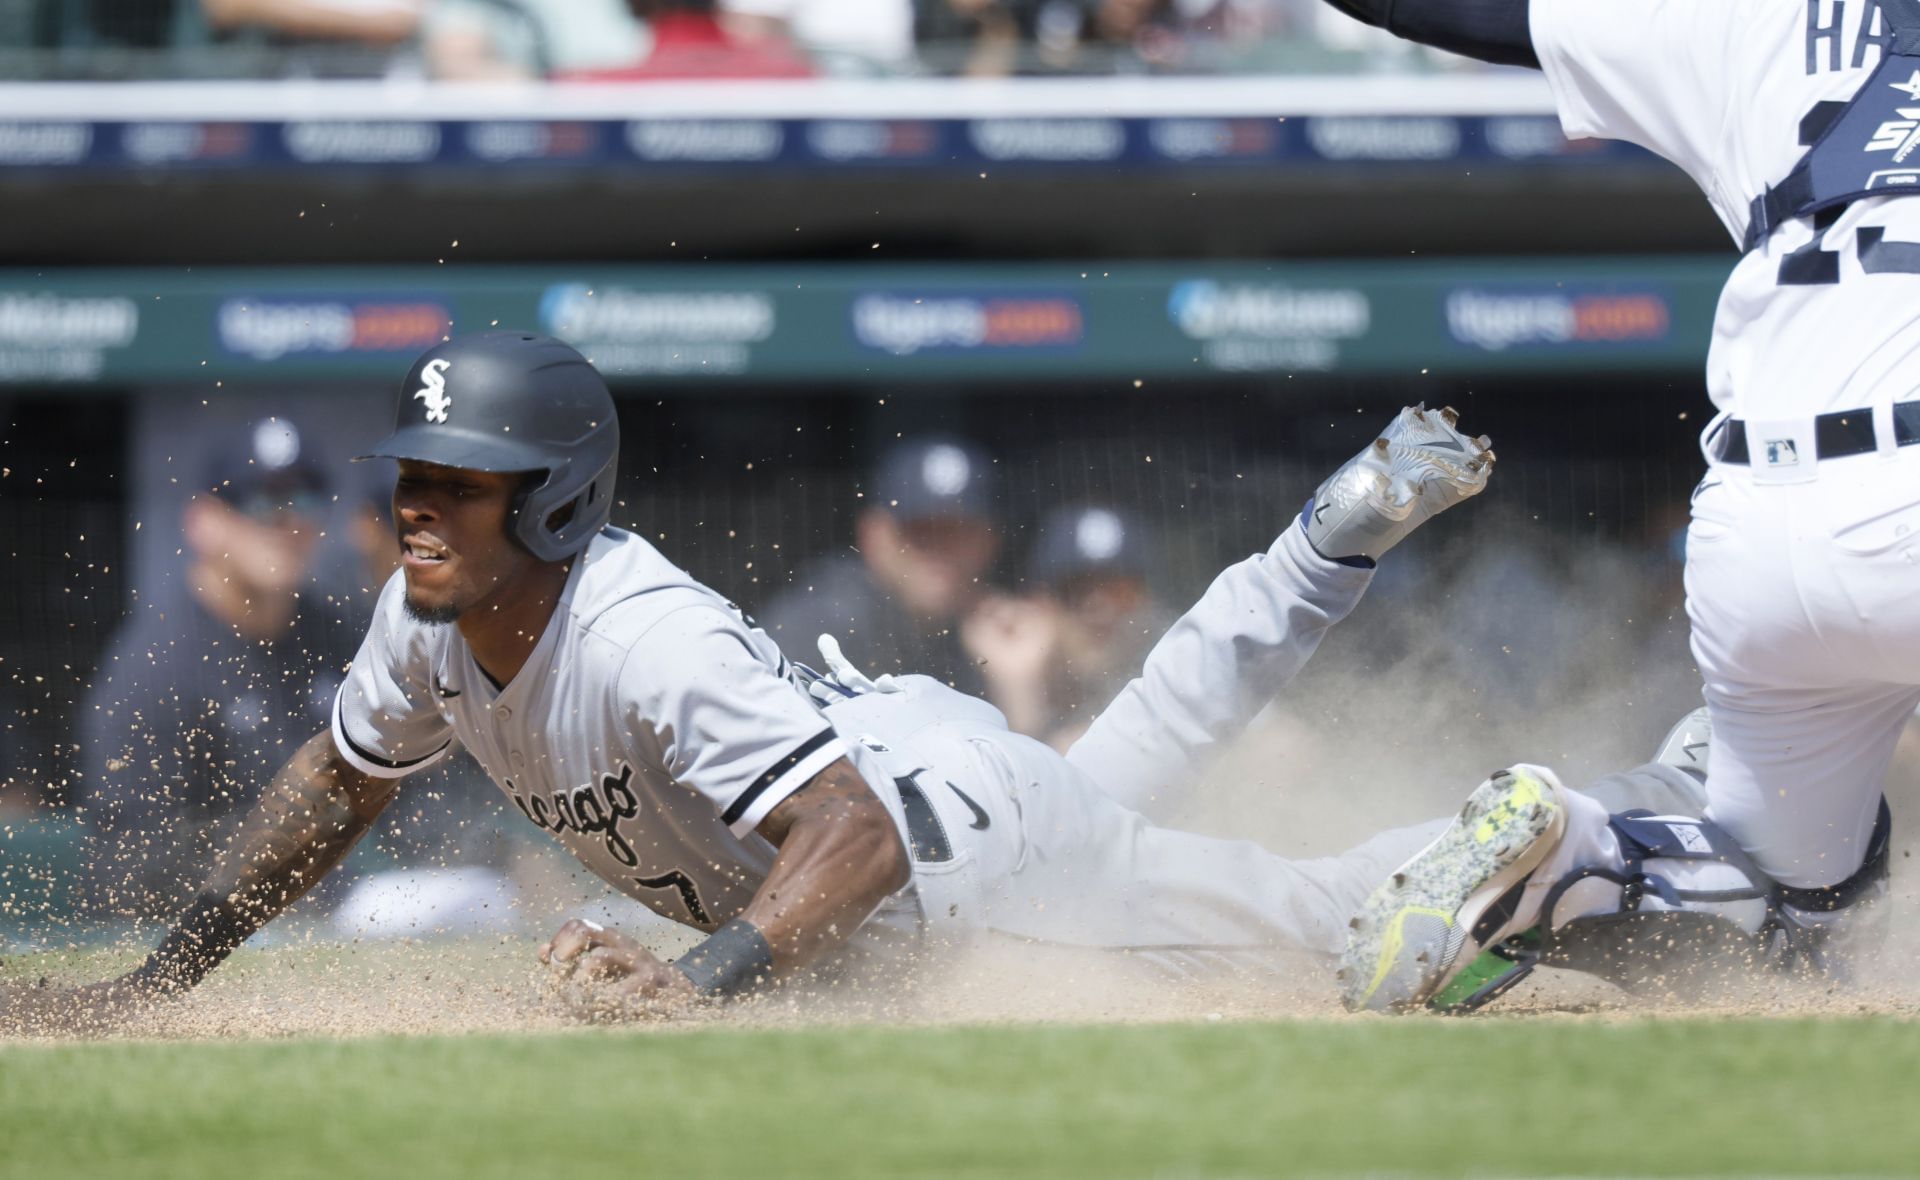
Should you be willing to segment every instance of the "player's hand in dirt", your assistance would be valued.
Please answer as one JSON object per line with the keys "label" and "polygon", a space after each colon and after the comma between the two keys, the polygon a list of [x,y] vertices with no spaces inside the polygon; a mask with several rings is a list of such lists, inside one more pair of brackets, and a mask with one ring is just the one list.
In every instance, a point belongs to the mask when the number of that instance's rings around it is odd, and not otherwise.
{"label": "player's hand in dirt", "polygon": [[568,984],[567,1000],[579,1015],[596,1019],[667,1014],[699,999],[688,976],[632,938],[585,919],[571,919],[539,950],[539,960],[563,976]]}

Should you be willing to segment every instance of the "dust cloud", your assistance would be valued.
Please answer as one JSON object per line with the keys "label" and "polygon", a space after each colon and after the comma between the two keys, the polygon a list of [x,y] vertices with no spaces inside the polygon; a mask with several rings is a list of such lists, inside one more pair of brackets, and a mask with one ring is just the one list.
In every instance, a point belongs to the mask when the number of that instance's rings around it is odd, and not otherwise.
{"label": "dust cloud", "polygon": [[[1485,528],[1407,547],[1406,569],[1390,579],[1387,567],[1369,600],[1329,637],[1307,671],[1191,786],[1153,803],[1156,820],[1204,833],[1255,840],[1286,856],[1330,856],[1379,830],[1449,815],[1488,772],[1517,760],[1551,764],[1571,786],[1646,761],[1668,726],[1700,701],[1681,612],[1677,563],[1657,563],[1636,549],[1488,544]],[[311,912],[294,912],[190,995],[129,1019],[111,1035],[170,1038],[334,1037],[555,1031],[580,1027],[568,990],[534,961],[535,946],[567,916],[583,912],[620,925],[670,956],[694,937],[600,893],[557,856],[523,850],[511,930],[457,935],[424,926],[412,938],[354,939]],[[719,1025],[769,1027],[878,1022],[892,1024],[1352,1019],[1338,1008],[1329,965],[1302,957],[1219,978],[1175,978],[1142,957],[988,940],[961,953],[931,953],[879,977],[787,989],[730,1008],[639,1022],[662,1031]],[[1693,1015],[1910,1015],[1920,1009],[1920,961],[1909,829],[1895,823],[1893,920],[1884,953],[1862,962],[1850,986],[1759,976],[1688,994],[1631,995],[1592,979],[1546,970],[1476,1019],[1620,1020]],[[130,932],[115,950],[64,949],[60,930],[47,930],[6,956],[0,979],[16,983],[94,979],[131,965],[156,934]],[[1920,735],[1907,734],[1887,785],[1895,817],[1914,814]]]}

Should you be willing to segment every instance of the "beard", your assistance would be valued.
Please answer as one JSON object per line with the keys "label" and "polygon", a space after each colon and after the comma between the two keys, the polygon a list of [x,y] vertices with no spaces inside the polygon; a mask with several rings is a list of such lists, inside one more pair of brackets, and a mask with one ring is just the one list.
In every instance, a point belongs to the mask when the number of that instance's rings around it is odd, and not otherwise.
{"label": "beard", "polygon": [[417,601],[410,592],[402,597],[405,612],[410,620],[427,625],[449,625],[456,622],[461,612],[457,604],[447,603],[436,606],[428,606]]}

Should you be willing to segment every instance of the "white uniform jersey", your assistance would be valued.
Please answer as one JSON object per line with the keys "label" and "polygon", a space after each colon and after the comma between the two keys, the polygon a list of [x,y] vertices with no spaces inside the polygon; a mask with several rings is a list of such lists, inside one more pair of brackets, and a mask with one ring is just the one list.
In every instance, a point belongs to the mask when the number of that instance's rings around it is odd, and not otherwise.
{"label": "white uniform jersey", "polygon": [[[1878,8],[1868,0],[1531,0],[1531,35],[1569,137],[1604,137],[1636,143],[1676,163],[1698,184],[1736,241],[1744,237],[1752,198],[1784,179],[1805,151],[1798,129],[1818,102],[1850,100],[1880,61],[1886,33]],[[1818,238],[1809,218],[1789,221],[1737,263],[1718,304],[1708,367],[1708,391],[1720,409],[1742,419],[1788,420],[1912,397],[1915,383],[1909,362],[1920,342],[1920,199],[1872,198],[1853,203]],[[1781,260],[1794,251],[1835,251],[1838,281],[1781,285]],[[1867,274],[1857,253],[1861,230],[1884,230],[1886,264]]]}
{"label": "white uniform jersey", "polygon": [[864,749],[849,748],[786,673],[788,666],[774,643],[728,602],[690,577],[637,536],[610,527],[596,537],[571,571],[560,603],[525,667],[502,688],[481,671],[457,627],[417,623],[405,613],[403,573],[385,586],[373,622],[335,702],[332,734],[343,757],[366,774],[394,778],[437,762],[457,738],[527,819],[550,833],[598,876],[668,918],[708,930],[739,914],[767,874],[777,850],[754,830],[773,808],[836,759],[849,756],[898,818],[898,798]]}

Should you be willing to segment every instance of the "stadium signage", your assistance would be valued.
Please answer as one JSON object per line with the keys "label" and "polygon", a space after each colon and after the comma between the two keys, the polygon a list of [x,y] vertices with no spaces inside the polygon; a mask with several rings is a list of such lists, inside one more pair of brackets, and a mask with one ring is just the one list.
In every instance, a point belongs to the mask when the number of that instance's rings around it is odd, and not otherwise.
{"label": "stadium signage", "polygon": [[246,124],[169,121],[127,124],[122,130],[120,140],[122,150],[134,162],[145,165],[243,160],[255,149],[254,130]]}
{"label": "stadium signage", "polygon": [[416,351],[440,341],[451,328],[453,315],[445,302],[438,299],[373,298],[361,299],[278,297],[236,297],[222,301],[215,315],[219,344],[228,354],[264,362],[295,356],[362,352],[383,353]]}
{"label": "stadium signage", "polygon": [[1664,342],[1671,333],[1672,309],[1668,295],[1656,290],[1600,291],[1459,288],[1448,293],[1443,303],[1448,333],[1459,344],[1493,353],[1519,347],[1590,346],[1642,346]]}
{"label": "stadium signage", "polygon": [[1551,117],[1518,116],[1487,119],[1484,130],[1488,150],[1502,159],[1517,161],[1556,157],[1589,152],[1592,148],[1579,145],[1594,145],[1603,141],[1591,140],[1571,141],[1566,138],[1557,119]]}
{"label": "stadium signage", "polygon": [[375,164],[420,163],[435,159],[441,147],[441,134],[438,124],[422,121],[314,121],[289,122],[283,129],[283,143],[294,161],[311,164]]}
{"label": "stadium signage", "polygon": [[751,369],[751,346],[765,342],[774,334],[777,322],[775,300],[765,291],[642,291],[616,285],[597,288],[584,283],[566,283],[549,286],[540,298],[540,319],[545,330],[582,348],[606,371],[617,374],[687,374],[736,375]]}
{"label": "stadium signage", "polygon": [[107,350],[126,349],[134,344],[139,330],[139,309],[134,299],[123,297],[63,296],[45,292],[0,292],[0,380],[84,381],[97,377],[105,367]]}
{"label": "stadium signage", "polygon": [[0,271],[0,387],[57,381],[113,389],[155,381],[195,390],[226,378],[393,381],[396,363],[455,331],[493,324],[546,330],[573,342],[616,377],[751,378],[759,389],[784,380],[853,382],[1065,377],[1122,382],[1220,372],[1450,373],[1697,372],[1726,259],[1639,258],[1331,263],[1306,261],[1065,264],[835,264],[548,267],[503,266],[315,268],[285,287],[254,269]]}
{"label": "stadium signage", "polygon": [[556,160],[571,161],[592,158],[600,149],[601,138],[598,125],[590,122],[550,122],[534,120],[502,120],[469,124],[464,129],[464,141],[468,151],[477,159],[488,162]]}
{"label": "stadium signage", "polygon": [[993,161],[1083,162],[1116,160],[1124,154],[1127,145],[1126,126],[1121,120],[1102,118],[1013,118],[976,120],[968,124],[968,139],[982,156]]}
{"label": "stadium signage", "polygon": [[1230,284],[1202,278],[1176,282],[1167,299],[1167,315],[1188,339],[1202,342],[1203,357],[1212,368],[1233,371],[1276,369],[1330,369],[1339,362],[1338,342],[1365,337],[1372,324],[1372,306],[1365,292],[1352,288],[1298,288],[1277,284]]}
{"label": "stadium signage", "polygon": [[1086,316],[1079,301],[1071,296],[1029,296],[911,295],[869,293],[855,297],[850,310],[855,339],[861,346],[902,357],[933,350],[1010,350],[1071,348],[1083,342]]}
{"label": "stadium signage", "polygon": [[784,146],[785,132],[780,123],[771,120],[669,119],[631,121],[626,128],[626,141],[635,155],[647,161],[706,163],[763,162],[777,158]]}
{"label": "stadium signage", "polygon": [[1268,158],[1275,153],[1280,141],[1280,122],[1272,119],[1156,119],[1147,124],[1147,140],[1155,153],[1169,160],[1182,161]]}
{"label": "stadium signage", "polygon": [[1322,117],[1307,120],[1307,136],[1312,147],[1322,158],[1335,161],[1432,161],[1451,158],[1462,153],[1462,132],[1460,120],[1443,117]]}
{"label": "stadium signage", "polygon": [[903,160],[930,159],[937,151],[941,141],[939,125],[928,121],[825,120],[807,124],[805,141],[813,154],[824,160],[837,162]]}
{"label": "stadium signage", "polygon": [[90,151],[94,136],[93,125],[82,122],[0,122],[0,165],[56,165],[75,164],[84,161]]}

